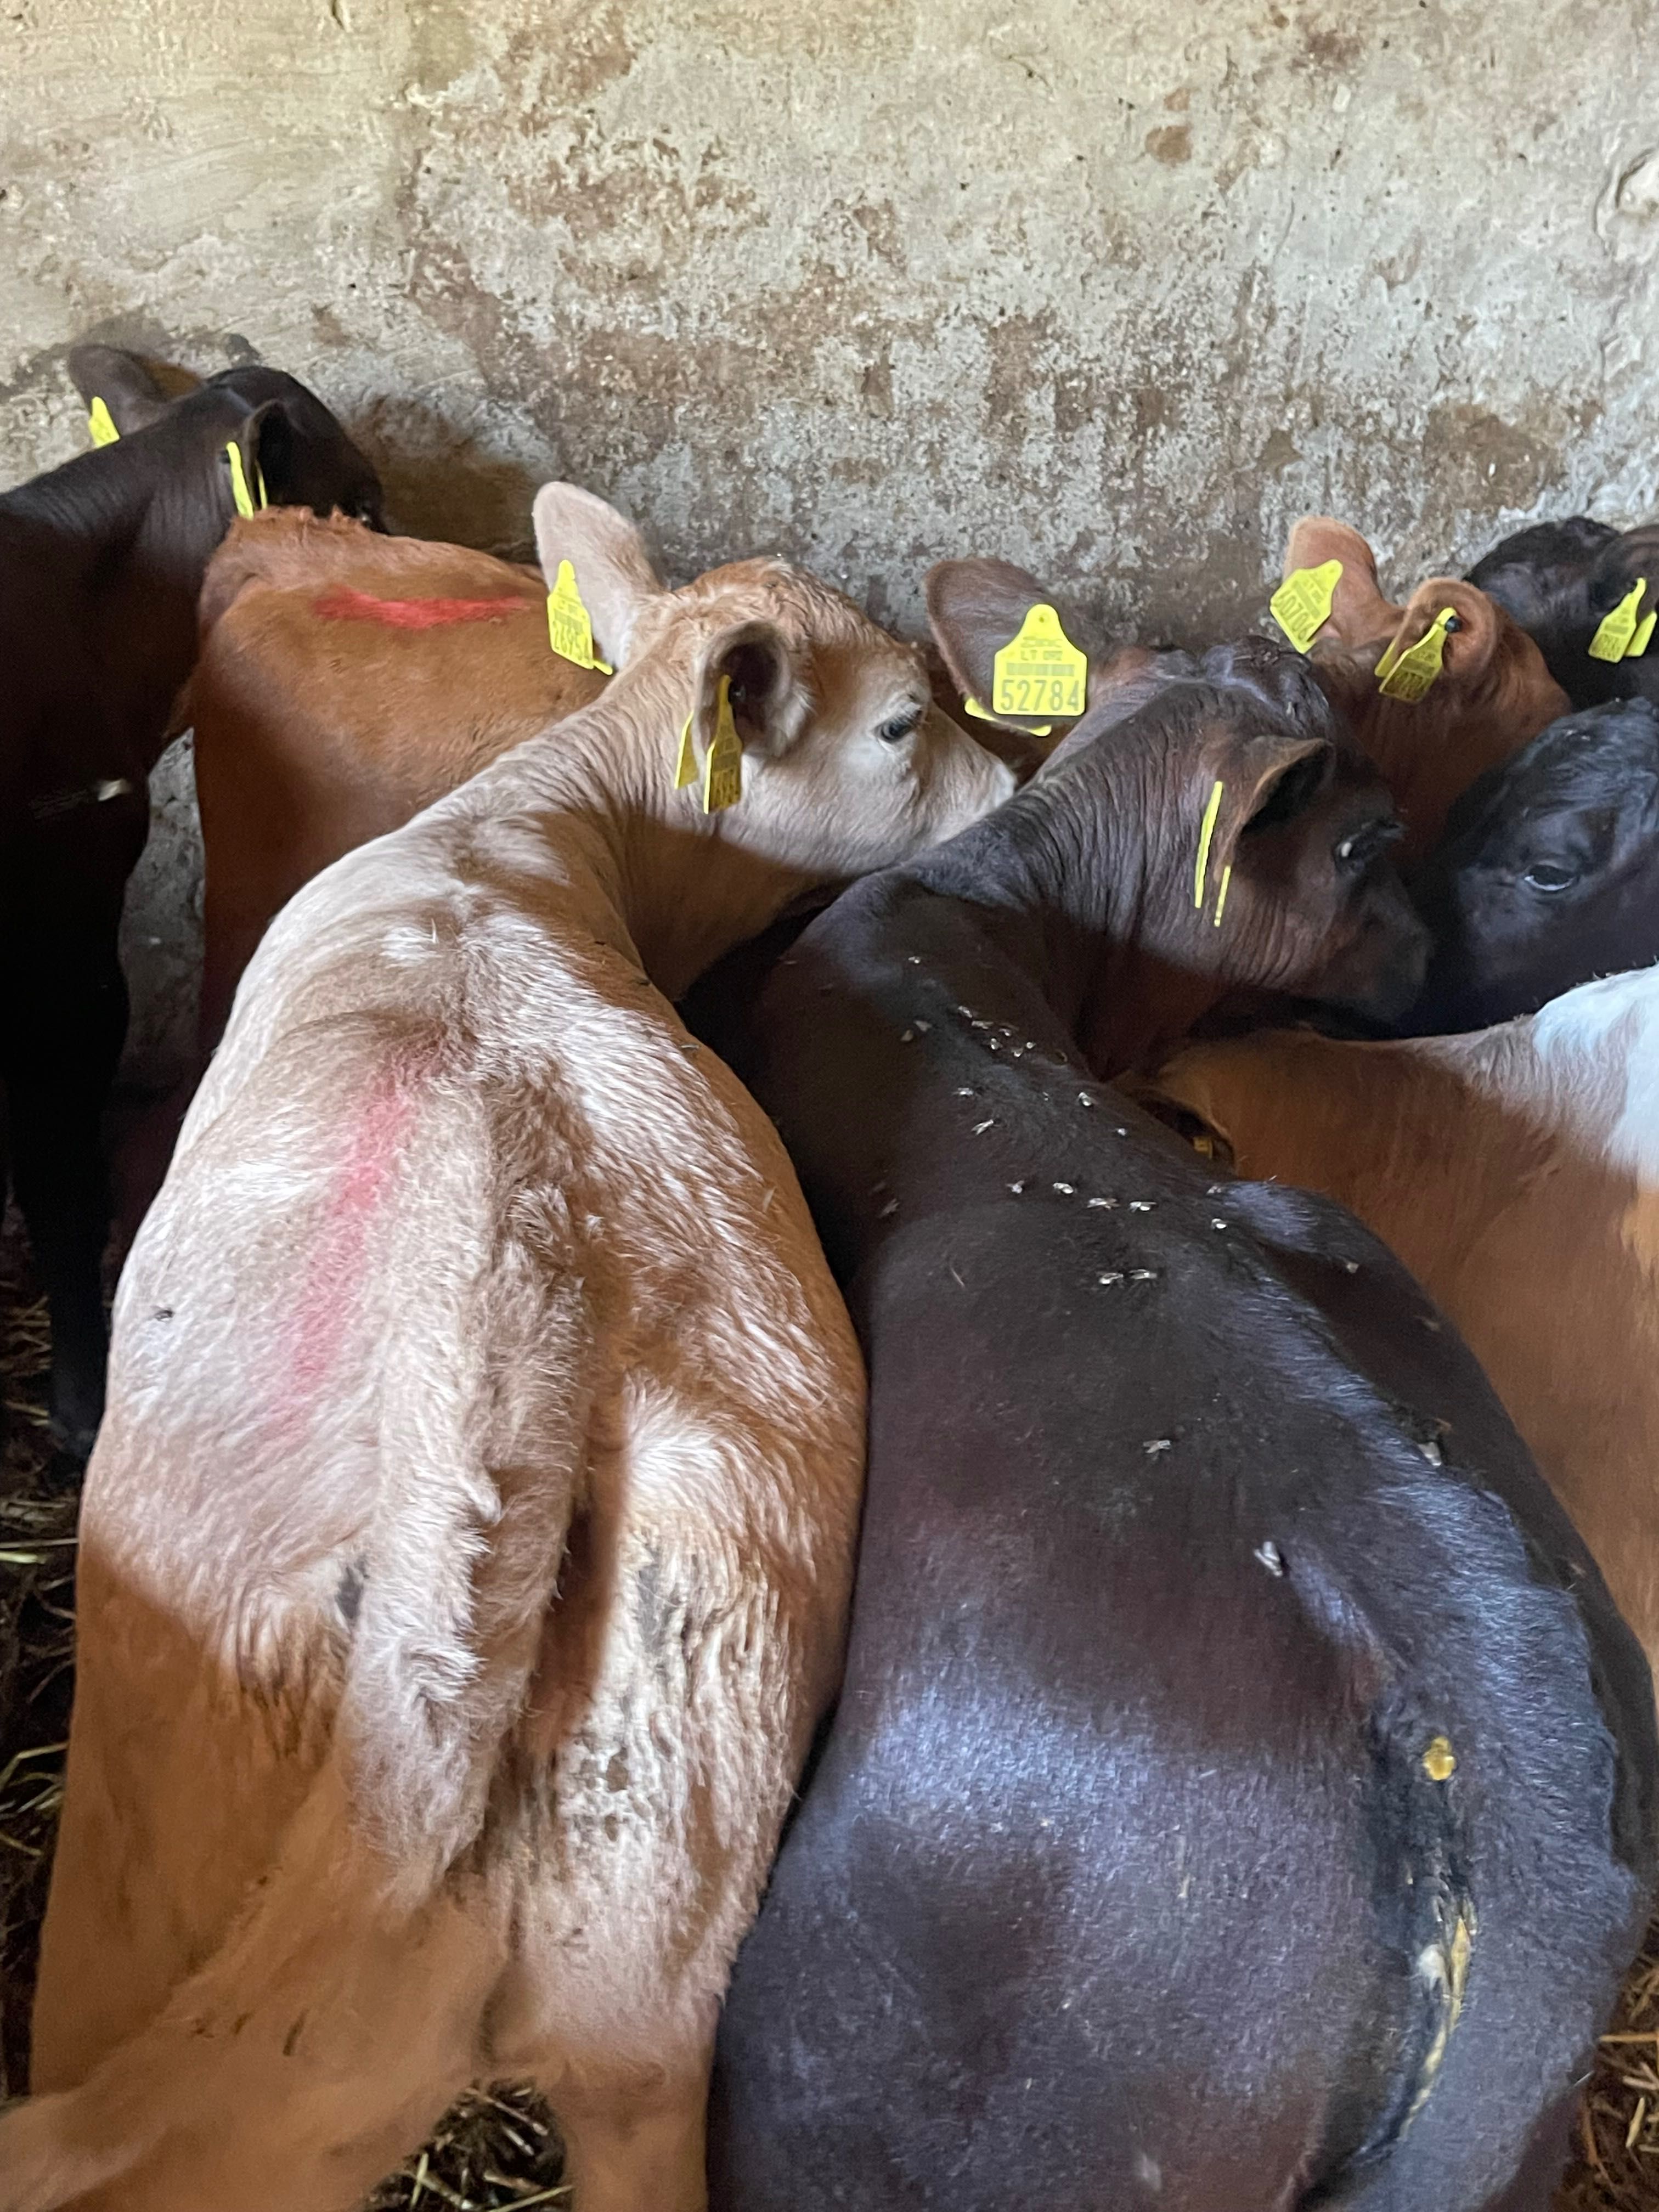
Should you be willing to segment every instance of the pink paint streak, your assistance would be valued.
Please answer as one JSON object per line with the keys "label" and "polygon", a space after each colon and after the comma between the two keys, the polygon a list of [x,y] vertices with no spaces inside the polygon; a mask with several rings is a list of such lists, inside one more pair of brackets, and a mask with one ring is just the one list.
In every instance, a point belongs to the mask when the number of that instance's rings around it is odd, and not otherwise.
{"label": "pink paint streak", "polygon": [[369,623],[396,629],[419,630],[461,624],[501,621],[518,612],[534,610],[538,603],[524,597],[503,596],[484,599],[437,598],[414,599],[384,599],[343,586],[331,590],[313,602],[313,612],[325,620]]}
{"label": "pink paint streak", "polygon": [[289,1327],[284,1405],[292,1414],[304,1413],[325,1382],[362,1297],[364,1261],[372,1218],[394,1175],[415,1106],[407,1066],[396,1064],[381,1070],[350,1127],[348,1152],[330,1187]]}

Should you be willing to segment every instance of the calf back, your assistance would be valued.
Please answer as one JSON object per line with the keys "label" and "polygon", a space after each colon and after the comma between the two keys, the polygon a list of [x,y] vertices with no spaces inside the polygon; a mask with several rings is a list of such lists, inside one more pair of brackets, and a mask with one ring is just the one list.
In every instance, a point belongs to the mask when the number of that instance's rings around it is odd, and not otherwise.
{"label": "calf back", "polygon": [[276,513],[239,523],[211,563],[203,594],[203,648],[191,687],[197,779],[205,853],[204,1040],[210,1046],[222,1030],[239,977],[271,917],[304,883],[344,853],[398,826],[499,755],[592,702],[605,679],[551,653],[545,619],[546,586],[538,572],[460,547],[379,537],[356,522]]}

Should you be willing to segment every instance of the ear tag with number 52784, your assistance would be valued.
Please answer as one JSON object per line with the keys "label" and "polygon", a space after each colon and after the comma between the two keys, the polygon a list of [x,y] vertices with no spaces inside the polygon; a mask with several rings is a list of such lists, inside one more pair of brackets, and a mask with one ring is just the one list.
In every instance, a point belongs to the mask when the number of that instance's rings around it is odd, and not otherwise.
{"label": "ear tag with number 52784", "polygon": [[1087,656],[1067,638],[1054,606],[1036,602],[1028,611],[1016,635],[994,655],[991,708],[994,714],[1081,716],[1085,710],[1088,668]]}

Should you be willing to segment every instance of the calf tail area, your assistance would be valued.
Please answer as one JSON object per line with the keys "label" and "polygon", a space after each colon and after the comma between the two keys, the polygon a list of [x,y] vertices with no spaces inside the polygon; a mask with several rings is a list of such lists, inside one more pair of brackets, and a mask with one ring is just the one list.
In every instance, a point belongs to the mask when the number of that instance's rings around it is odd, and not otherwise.
{"label": "calf tail area", "polygon": [[453,1881],[413,1905],[399,1901],[385,1863],[354,1827],[337,1765],[331,1765],[291,1826],[276,1864],[256,1887],[225,1942],[149,2026],[113,2052],[77,2087],[36,2098],[0,2114],[0,2212],[348,2212],[419,2142],[480,2063],[479,2022],[506,1956],[506,1902],[478,1884]]}

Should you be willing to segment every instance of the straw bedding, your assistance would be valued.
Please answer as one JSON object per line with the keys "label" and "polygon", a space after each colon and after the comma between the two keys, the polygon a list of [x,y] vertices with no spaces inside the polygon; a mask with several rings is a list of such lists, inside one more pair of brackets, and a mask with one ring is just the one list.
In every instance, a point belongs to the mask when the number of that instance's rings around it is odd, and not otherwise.
{"label": "straw bedding", "polygon": [[[21,2094],[26,2077],[27,2005],[61,1790],[62,1757],[71,1697],[74,1498],[55,1485],[46,1443],[42,1405],[47,1342],[44,1309],[31,1295],[15,1233],[0,1238],[0,1385],[11,1420],[0,1464],[0,2096]],[[1558,2212],[1659,2212],[1659,1923],[1626,1986],[1618,2015],[1602,2042],[1579,2130],[1580,2152],[1558,2198]],[[366,2212],[489,2212],[568,2203],[559,2180],[559,2149],[547,2112],[528,2092],[501,2087],[464,2099],[407,2168],[377,2190]]]}

